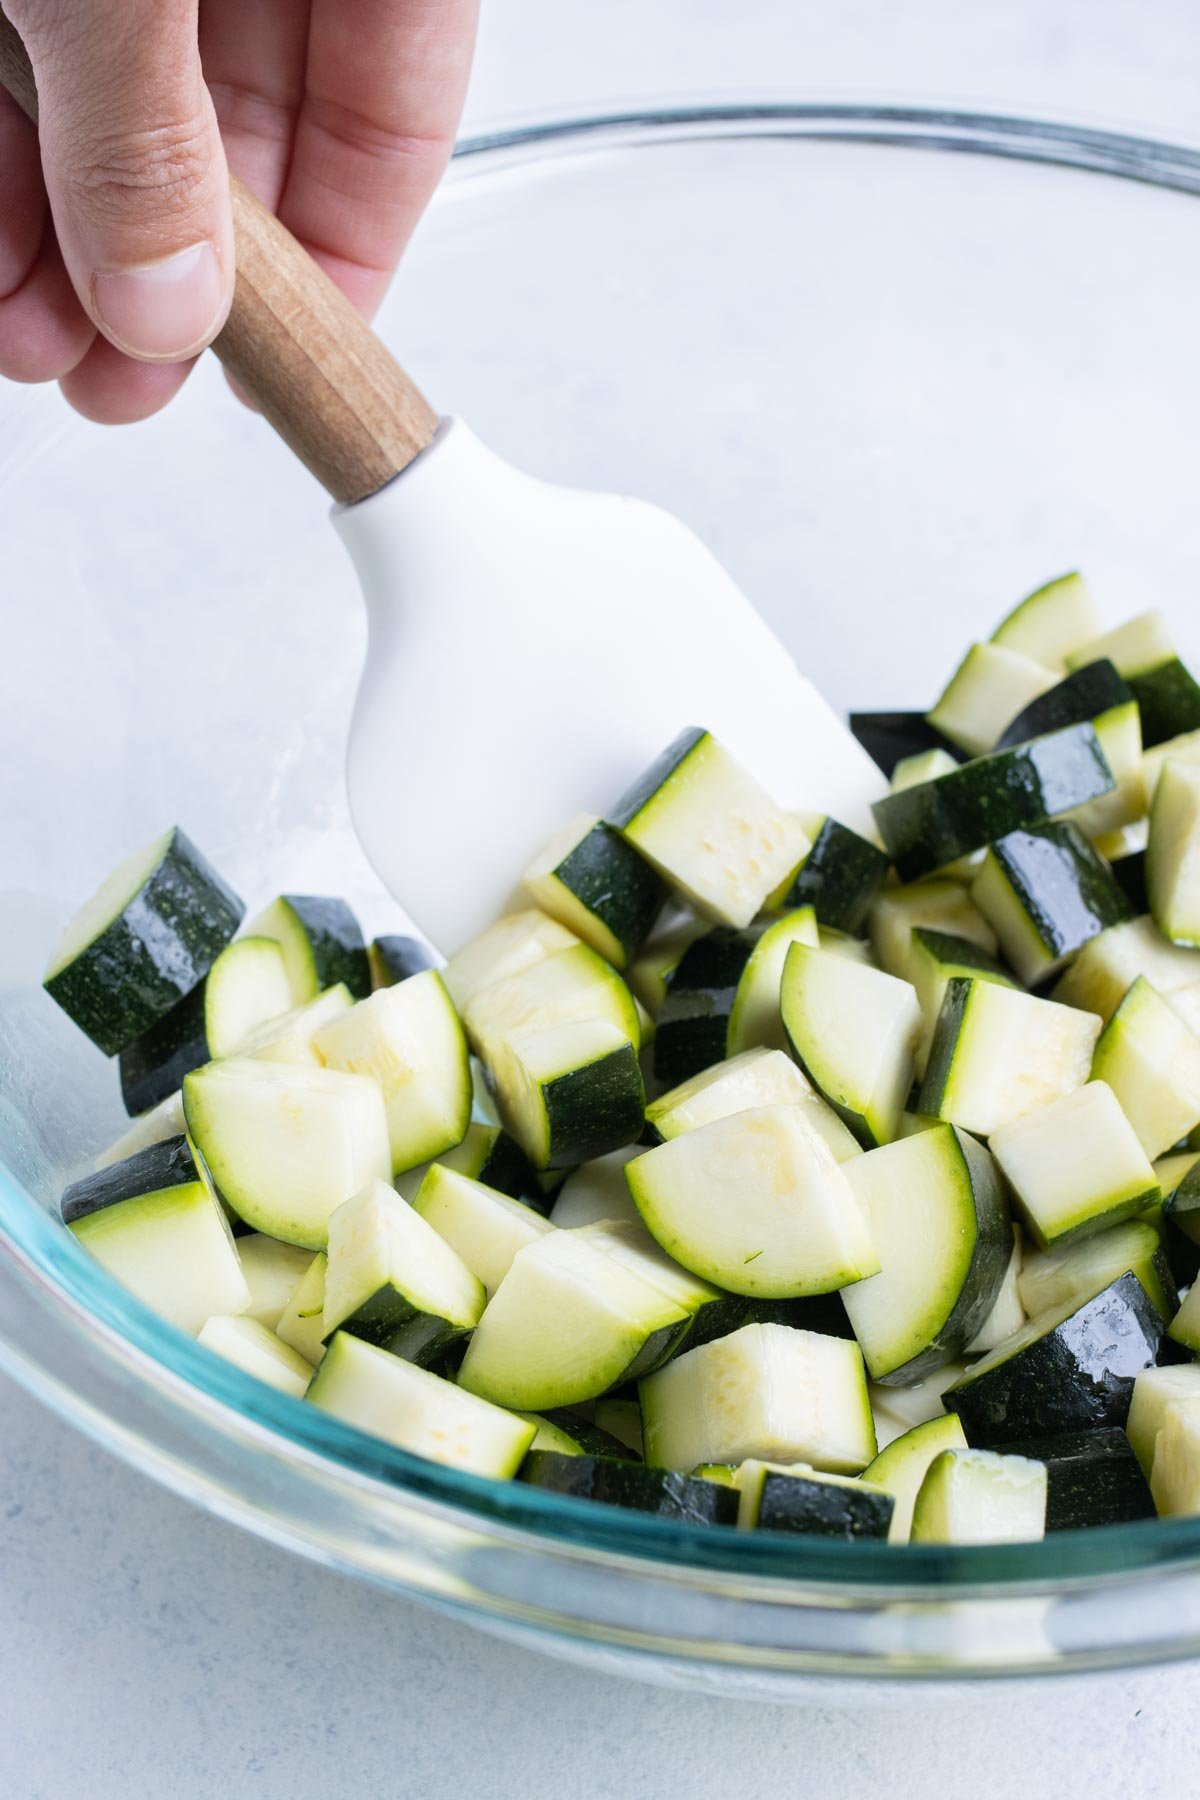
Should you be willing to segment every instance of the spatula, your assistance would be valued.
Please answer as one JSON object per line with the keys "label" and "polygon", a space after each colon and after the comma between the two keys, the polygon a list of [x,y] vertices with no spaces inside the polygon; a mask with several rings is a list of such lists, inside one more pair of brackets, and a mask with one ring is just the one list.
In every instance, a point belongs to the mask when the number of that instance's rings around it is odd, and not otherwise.
{"label": "spatula", "polygon": [[[317,264],[236,178],[232,181],[238,279],[232,312],[214,347],[221,361],[336,502],[332,517],[357,567],[369,614],[369,648],[349,740],[347,770],[351,814],[367,855],[390,890],[432,942],[451,952],[506,907],[528,862],[566,821],[585,809],[602,815],[683,726],[708,727],[786,807],[827,811],[855,829],[871,830],[869,805],[885,788],[879,772],[702,543],[676,519],[643,501],[552,486],[506,464],[457,419],[439,419],[410,379]],[[0,13],[0,80],[35,119],[35,82],[20,40]]]}

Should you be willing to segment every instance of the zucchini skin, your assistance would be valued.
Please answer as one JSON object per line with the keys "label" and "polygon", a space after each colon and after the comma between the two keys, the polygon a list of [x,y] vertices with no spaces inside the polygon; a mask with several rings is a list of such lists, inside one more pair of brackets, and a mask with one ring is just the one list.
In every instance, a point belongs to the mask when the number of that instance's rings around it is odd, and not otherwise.
{"label": "zucchini skin", "polygon": [[1137,700],[1141,716],[1144,747],[1150,748],[1200,727],[1200,685],[1179,658],[1173,658],[1156,668],[1131,676],[1129,684]]}
{"label": "zucchini skin", "polygon": [[44,982],[45,990],[106,1055],[115,1055],[152,1026],[198,986],[243,919],[244,904],[181,829],[175,828],[159,865],[131,901],[73,961]]}
{"label": "zucchini skin", "polygon": [[210,1060],[205,1018],[205,988],[203,983],[175,1007],[119,1053],[118,1068],[122,1097],[127,1113],[133,1118],[147,1111],[181,1087],[186,1075]]}
{"label": "zucchini skin", "polygon": [[979,759],[937,779],[886,796],[872,806],[881,836],[903,881],[910,882],[938,870],[1016,830],[1033,826],[1111,791],[1115,784],[1092,724],[1082,723]]}
{"label": "zucchini skin", "polygon": [[1112,925],[1123,923],[1133,916],[1129,901],[1107,864],[1076,825],[1064,820],[1012,832],[992,843],[989,852],[1047,952],[1058,961]]}
{"label": "zucchini skin", "polygon": [[368,953],[359,923],[348,903],[341,898],[329,897],[284,895],[283,899],[300,921],[308,937],[319,991],[343,982],[356,1000],[368,998],[372,990]]}
{"label": "zucchini skin", "polygon": [[545,1217],[553,1207],[554,1191],[544,1191],[539,1184],[538,1174],[518,1143],[500,1127],[496,1127],[494,1139],[482,1160],[474,1179],[511,1198],[517,1199]]}
{"label": "zucchini skin", "polygon": [[893,1495],[806,1479],[801,1475],[783,1475],[769,1470],[764,1476],[756,1530],[845,1539],[887,1539],[895,1504]]}
{"label": "zucchini skin", "polygon": [[924,713],[916,712],[850,712],[848,721],[851,732],[889,781],[898,763],[912,756],[934,749],[944,749],[958,762],[965,762],[965,753],[930,724]]}
{"label": "zucchini skin", "polygon": [[1125,1424],[1136,1375],[1156,1362],[1165,1331],[1165,1324],[1134,1274],[1127,1272],[1042,1336],[981,1374],[972,1373],[942,1395],[944,1408],[958,1413],[971,1447],[992,1448],[1015,1439],[1037,1439]]}
{"label": "zucchini skin", "polygon": [[567,1455],[550,1451],[530,1451],[520,1472],[522,1480],[550,1491],[639,1511],[689,1524],[736,1525],[738,1511],[738,1492],[718,1483],[648,1467],[635,1461]]}
{"label": "zucchini skin", "polygon": [[352,1314],[339,1321],[335,1327],[419,1366],[428,1366],[446,1357],[457,1340],[466,1338],[469,1329],[439,1315],[424,1312],[388,1283],[360,1304]]}
{"label": "zucchini skin", "polygon": [[668,896],[667,883],[611,825],[601,821],[576,844],[553,873],[586,909],[595,915],[624,951],[626,962],[635,956],[649,934]]}
{"label": "zucchini skin", "polygon": [[947,1086],[951,1076],[964,1017],[973,991],[973,978],[955,975],[948,981],[930,1050],[924,1078],[920,1089],[916,1111],[938,1117]]}
{"label": "zucchini skin", "polygon": [[708,735],[704,729],[697,727],[687,727],[665,748],[648,768],[637,778],[607,815],[605,822],[619,830],[628,827],[700,741]]}
{"label": "zucchini skin", "polygon": [[65,1189],[60,1202],[63,1223],[70,1225],[92,1214],[127,1200],[173,1187],[200,1183],[202,1177],[187,1136],[181,1135],[149,1146],[120,1162],[80,1178]]}
{"label": "zucchini skin", "polygon": [[372,991],[394,985],[410,976],[439,966],[437,957],[418,938],[402,935],[385,935],[374,939],[367,952]]}
{"label": "zucchini skin", "polygon": [[655,1083],[665,1091],[724,1060],[727,1054],[728,1030],[739,983],[764,927],[755,925],[740,930],[717,925],[689,945],[671,975],[656,1024],[652,1050]]}
{"label": "zucchini skin", "polygon": [[542,1091],[548,1124],[549,1170],[566,1170],[637,1140],[644,1127],[644,1096],[637,1050],[629,1043],[580,1068],[568,1071],[545,1084]]}
{"label": "zucchini skin", "polygon": [[1028,704],[1008,725],[995,746],[995,750],[1007,749],[1071,725],[1093,721],[1118,707],[1132,703],[1135,698],[1133,690],[1108,659],[1101,659],[1069,674],[1054,687]]}
{"label": "zucchini skin", "polygon": [[833,818],[825,816],[805,858],[794,873],[784,895],[772,897],[781,911],[812,905],[819,925],[854,935],[859,931],[891,865],[887,854]]}
{"label": "zucchini skin", "polygon": [[1119,858],[1110,864],[1112,875],[1129,901],[1132,914],[1138,916],[1147,914],[1150,909],[1145,866],[1146,850],[1140,850]]}
{"label": "zucchini skin", "polygon": [[583,1455],[591,1458],[635,1463],[639,1460],[625,1444],[593,1423],[580,1417],[566,1408],[557,1408],[542,1412],[540,1416],[575,1441]]}
{"label": "zucchini skin", "polygon": [[1046,1463],[1048,1478],[1046,1524],[1047,1532],[1119,1523],[1157,1516],[1149,1486],[1124,1431],[1114,1427],[1063,1434],[1052,1438],[1019,1440],[995,1447],[1002,1453],[1021,1456]]}

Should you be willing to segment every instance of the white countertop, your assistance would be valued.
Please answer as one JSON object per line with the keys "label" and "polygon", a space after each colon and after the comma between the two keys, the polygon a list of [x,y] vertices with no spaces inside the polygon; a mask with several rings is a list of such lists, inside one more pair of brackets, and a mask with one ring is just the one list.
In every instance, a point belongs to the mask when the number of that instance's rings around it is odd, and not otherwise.
{"label": "white countertop", "polygon": [[[0,1382],[0,1788],[5,1800],[58,1800],[77,1791],[92,1800],[338,1800],[364,1792],[442,1800],[470,1788],[535,1800],[569,1791],[585,1800],[673,1791],[708,1800],[743,1785],[832,1799],[877,1790],[896,1800],[932,1794],[1084,1796],[1100,1781],[1127,1800],[1164,1793],[1194,1767],[1200,1704],[1195,1667],[1053,1685],[1003,1700],[968,1692],[905,1727],[895,1712],[784,1708],[671,1694],[555,1663],[317,1569],[190,1508],[92,1446],[6,1382]],[[467,126],[532,111],[563,111],[621,99],[741,90],[931,98],[1082,115],[1134,127],[1200,135],[1200,20],[1188,0],[1008,0],[1003,7],[964,6],[961,0],[738,0],[484,0],[485,22]]]}

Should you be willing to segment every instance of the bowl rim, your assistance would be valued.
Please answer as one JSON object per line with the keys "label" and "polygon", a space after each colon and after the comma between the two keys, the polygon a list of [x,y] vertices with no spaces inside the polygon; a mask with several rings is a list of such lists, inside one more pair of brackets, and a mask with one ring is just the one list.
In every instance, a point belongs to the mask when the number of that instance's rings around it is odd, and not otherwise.
{"label": "bowl rim", "polygon": [[[731,1528],[693,1527],[462,1472],[407,1453],[254,1380],[165,1322],[116,1284],[0,1161],[0,1269],[35,1292],[47,1308],[100,1342],[107,1357],[146,1391],[179,1393],[218,1430],[247,1432],[286,1461],[330,1471],[385,1504],[409,1500],[461,1523],[478,1523],[528,1542],[551,1539],[556,1549],[679,1578],[719,1574],[778,1590],[781,1583],[896,1600],[1071,1590],[1200,1565],[1200,1519],[1146,1521],[1059,1533],[1040,1543],[962,1548],[874,1545],[740,1533]],[[1066,120],[937,106],[808,99],[724,99],[635,106],[574,116],[545,116],[482,130],[457,144],[451,171],[451,189],[514,166],[696,140],[792,138],[987,156],[1058,166],[1200,195],[1200,147]],[[84,1413],[55,1383],[38,1379],[38,1346],[9,1339],[0,1356],[15,1375],[79,1424]]]}

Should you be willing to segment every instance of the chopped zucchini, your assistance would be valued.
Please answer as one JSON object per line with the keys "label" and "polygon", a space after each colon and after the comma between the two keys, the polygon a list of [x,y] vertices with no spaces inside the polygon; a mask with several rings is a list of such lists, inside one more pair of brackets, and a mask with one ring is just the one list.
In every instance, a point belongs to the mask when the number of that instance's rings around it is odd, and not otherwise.
{"label": "chopped zucchini", "polygon": [[663,1142],[722,1118],[759,1107],[789,1104],[801,1108],[808,1123],[826,1143],[839,1163],[862,1154],[862,1147],[831,1107],[817,1094],[802,1071],[781,1050],[757,1049],[718,1063],[647,1105],[646,1124]]}
{"label": "chopped zucchini", "polygon": [[914,931],[921,928],[968,941],[993,958],[998,950],[997,937],[960,882],[944,877],[885,889],[872,908],[869,925],[871,942],[882,969],[900,978],[911,979],[912,939]]}
{"label": "chopped zucchini", "polygon": [[1149,1158],[1158,1159],[1200,1122],[1200,1040],[1145,977],[1137,978],[1102,1033],[1096,1048],[1092,1075],[1109,1084]]}
{"label": "chopped zucchini", "polygon": [[325,1248],[330,1214],[374,1178],[387,1178],[391,1170],[386,1113],[379,1086],[364,1077],[332,1070],[233,1058],[196,1070],[184,1079],[184,1105],[187,1125],[222,1199],[251,1227],[273,1237],[314,1249]]}
{"label": "chopped zucchini", "polygon": [[181,1135],[185,1130],[182,1095],[181,1091],[169,1095],[149,1112],[134,1120],[128,1130],[94,1159],[93,1168],[98,1171],[120,1162],[153,1145]]}
{"label": "chopped zucchini", "polygon": [[802,1461],[831,1473],[858,1473],[874,1458],[876,1447],[861,1352],[854,1342],[779,1325],[754,1324],[688,1352],[640,1384],[646,1458],[651,1465],[685,1471],[705,1462],[741,1463],[749,1458],[785,1463]]}
{"label": "chopped zucchini", "polygon": [[1147,1482],[1125,1432],[1117,1427],[1064,1434],[1003,1445],[1001,1453],[1044,1462],[1047,1472],[1046,1532],[1126,1522],[1154,1516],[1155,1508]]}
{"label": "chopped zucchini", "polygon": [[1110,660],[1133,689],[1141,715],[1144,740],[1148,748],[1200,726],[1200,687],[1177,655],[1162,613],[1154,611],[1141,614],[1077,650],[1067,660],[1072,669],[1102,657]]}
{"label": "chopped zucchini", "polygon": [[1157,1436],[1154,1460],[1150,1480],[1151,1490],[1158,1513],[1163,1516],[1190,1516],[1200,1513],[1200,1408],[1189,1405],[1176,1405],[1169,1408]]}
{"label": "chopped zucchini", "polygon": [[740,1528],[852,1540],[888,1538],[895,1505],[892,1493],[858,1478],[820,1473],[802,1465],[784,1466],[749,1458],[739,1468],[734,1479],[739,1498],[737,1521]]}
{"label": "chopped zucchini", "polygon": [[991,1310],[971,1341],[966,1346],[965,1355],[982,1354],[994,1348],[1017,1332],[1026,1323],[1027,1313],[1021,1300],[1019,1283],[1025,1254],[1019,1227],[1013,1225],[1011,1251],[999,1292]]}
{"label": "chopped zucchini", "polygon": [[[625,1456],[644,1462],[644,1446],[640,1405],[635,1392],[632,1396],[627,1389],[619,1393],[598,1397],[591,1405],[595,1424],[621,1445]],[[689,1343],[692,1332],[688,1332]]]}
{"label": "chopped zucchini", "polygon": [[850,730],[889,781],[899,762],[941,749],[954,763],[963,759],[929,723],[925,714],[918,712],[851,712],[848,721]]}
{"label": "chopped zucchini", "polygon": [[245,1316],[255,1320],[274,1333],[282,1314],[297,1286],[308,1270],[312,1260],[311,1252],[297,1246],[279,1241],[259,1233],[247,1233],[237,1240],[238,1255],[250,1295],[249,1305],[244,1309]]}
{"label": "chopped zucchini", "polygon": [[328,1347],[328,1351],[308,1391],[308,1401],[359,1429],[419,1456],[477,1474],[503,1479],[517,1474],[535,1434],[534,1425],[405,1360],[345,1332],[337,1332]]}
{"label": "chopped zucchini", "polygon": [[951,980],[961,978],[993,981],[1011,988],[1017,984],[1000,962],[969,940],[922,927],[912,929],[905,976],[916,992],[922,1015],[922,1027],[915,1058],[916,1074],[924,1076],[947,988]]}
{"label": "chopped zucchini", "polygon": [[[816,948],[821,943],[814,909],[806,904],[764,924],[759,933],[735,989],[730,1011],[725,1055],[730,1058],[752,1049],[786,1049],[787,1043],[781,1016],[780,993],[786,959],[794,943]],[[672,1007],[682,971],[677,971],[658,1025]]]}
{"label": "chopped zucchini", "polygon": [[1200,766],[1168,761],[1158,783],[1152,809],[1145,867],[1146,883],[1151,912],[1158,930],[1173,944],[1200,948]]}
{"label": "chopped zucchini", "polygon": [[569,1456],[629,1460],[629,1453],[626,1444],[569,1409],[552,1409],[546,1413],[523,1413],[519,1415],[535,1425],[535,1435],[530,1447],[530,1454],[536,1451],[550,1451]]}
{"label": "chopped zucchini", "polygon": [[602,1221],[580,1228],[580,1236],[655,1285],[692,1316],[693,1325],[687,1336],[688,1346],[723,1335],[745,1323],[746,1306],[743,1298],[721,1290],[692,1274],[666,1254],[640,1222],[619,1222]]}
{"label": "chopped zucchini", "polygon": [[1180,1008],[1188,990],[1200,991],[1200,952],[1167,943],[1149,917],[1139,917],[1107,929],[1085,945],[1053,990],[1053,999],[1095,1013],[1107,1022],[1139,976],[1144,976],[1162,996]]}
{"label": "chopped zucchini", "polygon": [[533,1448],[521,1471],[522,1479],[553,1492],[652,1514],[690,1525],[733,1525],[738,1519],[738,1497],[733,1490],[713,1482],[655,1468],[648,1468],[637,1462],[558,1453]]}
{"label": "chopped zucchini", "polygon": [[737,930],[717,926],[688,945],[672,974],[656,1022],[653,1052],[655,1081],[661,1088],[673,1088],[722,1060],[752,1048],[784,1048],[779,997],[783,968],[791,943],[819,944],[814,910],[806,906],[780,918]]}
{"label": "chopped zucchini", "polygon": [[1156,1439],[1169,1409],[1180,1404],[1200,1408],[1200,1365],[1195,1362],[1148,1368],[1137,1375],[1126,1425],[1127,1436],[1144,1475],[1149,1478],[1153,1464]]}
{"label": "chopped zucchini", "polygon": [[683,731],[616,804],[608,821],[671,885],[714,922],[740,928],[750,924],[768,896],[801,860],[808,842],[796,816],[784,813],[711,733],[693,728]]}
{"label": "chopped zucchini", "polygon": [[250,1296],[227,1221],[184,1137],[154,1146],[71,1185],[62,1196],[62,1217],[82,1247],[140,1301],[183,1331],[194,1335],[213,1313],[239,1313],[250,1303]]}
{"label": "chopped zucchini", "polygon": [[345,983],[338,983],[309,1002],[268,1020],[247,1035],[239,1049],[239,1055],[260,1060],[323,1067],[323,1062],[315,1044],[316,1035],[326,1026],[356,1005]]}
{"label": "chopped zucchini", "polygon": [[869,1396],[880,1448],[884,1448],[917,1425],[945,1415],[942,1394],[965,1373],[969,1364],[956,1360],[936,1369],[922,1381],[908,1387],[870,1385]]}
{"label": "chopped zucchini", "polygon": [[533,1028],[518,1032],[492,1051],[491,1073],[504,1125],[537,1170],[570,1168],[635,1141],[643,1129],[645,1096],[636,1046],[610,1020],[594,1019],[542,1029]]}
{"label": "chopped zucchini", "polygon": [[972,897],[995,931],[1006,956],[1024,983],[1032,987],[1058,972],[1076,951],[1101,932],[1131,917],[1130,904],[1104,859],[1099,856],[1077,826],[1065,821],[1008,834],[991,845],[971,889]]}
{"label": "chopped zucchini", "polygon": [[1142,763],[1147,809],[1152,808],[1163,769],[1169,761],[1181,762],[1191,765],[1200,764],[1200,729],[1181,734],[1145,751]]}
{"label": "chopped zucchini", "polygon": [[623,970],[644,943],[666,899],[666,885],[635,848],[612,827],[591,814],[582,814],[563,829],[525,871],[524,883],[535,903],[546,913],[559,920],[617,968]]}
{"label": "chopped zucchini", "polygon": [[918,1105],[920,1111],[986,1137],[1004,1125],[1082,1086],[1087,1080],[1102,1021],[1092,1015],[980,979],[950,979],[933,1039]]}
{"label": "chopped zucchini", "polygon": [[710,922],[700,918],[690,908],[669,907],[639,956],[627,969],[625,977],[631,992],[653,1020],[657,1019],[673,974],[689,945],[711,929]]}
{"label": "chopped zucchini", "polygon": [[910,1537],[914,1504],[925,1475],[934,1459],[946,1450],[967,1448],[967,1442],[961,1423],[956,1414],[942,1414],[912,1427],[885,1447],[863,1473],[863,1480],[891,1494],[894,1502],[888,1533],[889,1541],[894,1544],[908,1543]]}
{"label": "chopped zucchini", "polygon": [[991,1149],[1017,1200],[1023,1222],[1042,1251],[1093,1234],[1160,1202],[1161,1192],[1148,1157],[1112,1089],[1099,1078],[997,1129],[991,1136]]}
{"label": "chopped zucchini", "polygon": [[244,905],[177,826],[123,862],[65,927],[42,982],[47,992],[106,1055],[115,1055],[158,1022],[199,985],[236,930],[244,913]]}
{"label": "chopped zucchini", "polygon": [[891,773],[890,790],[894,793],[899,793],[954,772],[966,758],[960,753],[956,755],[944,748],[935,747],[904,758],[898,761]]}
{"label": "chopped zucchini", "polygon": [[767,1297],[803,1296],[835,1290],[873,1273],[879,1267],[866,1222],[833,1155],[795,1107],[784,1105],[753,1109],[702,1126],[646,1152],[627,1165],[626,1180],[645,1226],[671,1257],[697,1275],[733,1293]]}
{"label": "chopped zucchini", "polygon": [[249,1316],[215,1315],[207,1320],[199,1332],[197,1341],[207,1349],[233,1363],[247,1374],[296,1398],[304,1397],[314,1371],[304,1357],[286,1344],[265,1324]]}
{"label": "chopped zucchini", "polygon": [[980,757],[993,749],[1008,723],[1035,699],[1054,685],[1054,675],[1043,665],[1011,647],[991,643],[972,645],[929,715],[930,724],[970,757]]}
{"label": "chopped zucchini", "polygon": [[1172,1317],[1178,1305],[1175,1284],[1157,1227],[1143,1220],[1132,1219],[1113,1226],[1091,1238],[1076,1241],[1050,1251],[1026,1253],[1018,1280],[1019,1293],[1026,1312],[1032,1319],[1064,1305],[1082,1302],[1103,1291],[1120,1275],[1130,1270],[1138,1279],[1164,1322]]}
{"label": "chopped zucchini", "polygon": [[1025,1457],[976,1449],[943,1450],[930,1465],[914,1503],[910,1542],[942,1545],[992,1544],[1041,1540],[1045,1533],[1048,1482],[1045,1464]]}
{"label": "chopped zucchini", "polygon": [[287,895],[275,899],[248,925],[249,934],[276,939],[283,949],[291,991],[291,1004],[298,1007],[315,998],[322,991],[343,982],[355,999],[363,999],[372,992],[367,951],[361,928],[350,906],[340,898]]}
{"label": "chopped zucchini", "polygon": [[789,1044],[805,1072],[864,1147],[893,1140],[913,1080],[915,1052],[921,1029],[921,1011],[915,992],[908,982],[823,951],[796,944],[788,951],[781,992],[782,1017]]}
{"label": "chopped zucchini", "polygon": [[1050,1436],[1063,1432],[1123,1425],[1128,1415],[1135,1376],[1155,1362],[1164,1330],[1162,1319],[1135,1275],[1126,1271],[1096,1296],[1036,1316],[1018,1333],[984,1357],[943,1394],[945,1407],[958,1413],[970,1444],[989,1447],[1019,1438]]}
{"label": "chopped zucchini", "polygon": [[574,1231],[553,1231],[518,1252],[474,1332],[459,1374],[459,1385],[498,1403],[534,1412],[591,1399],[653,1370],[673,1354],[691,1326],[691,1315],[656,1285]]}
{"label": "chopped zucchini", "polygon": [[999,1293],[1012,1252],[1011,1226],[999,1173],[986,1148],[952,1126],[942,1126],[867,1153],[846,1166],[846,1178],[865,1215],[882,1266],[880,1272],[844,1291],[842,1298],[873,1382],[908,1385],[961,1354],[990,1313]]}
{"label": "chopped zucchini", "polygon": [[[435,1159],[442,1167],[473,1180],[512,1198],[521,1200],[538,1212],[547,1213],[551,1202],[540,1186],[538,1174],[516,1142],[498,1125],[477,1121],[470,1123],[461,1141]],[[414,1199],[428,1168],[419,1165],[396,1180],[397,1189],[410,1201]]]}
{"label": "chopped zucchini", "polygon": [[1087,722],[1055,731],[1029,743],[989,755],[938,778],[889,795],[874,803],[873,813],[884,843],[904,881],[911,881],[945,867],[1010,832],[1040,824],[1111,791],[1115,785],[1093,726]]}
{"label": "chopped zucchini", "polygon": [[1059,671],[1066,667],[1067,658],[1096,635],[1099,622],[1095,606],[1082,575],[1074,571],[1047,582],[1023,599],[1001,622],[992,635],[993,643],[1022,653],[1051,670]]}
{"label": "chopped zucchini", "polygon": [[571,1229],[608,1221],[641,1224],[640,1217],[630,1195],[625,1175],[626,1164],[643,1153],[643,1145],[636,1144],[627,1146],[586,1163],[569,1175],[560,1189],[550,1214],[551,1223],[557,1227]]}
{"label": "chopped zucchini", "polygon": [[499,1286],[518,1251],[553,1230],[551,1223],[530,1207],[452,1169],[442,1162],[434,1162],[429,1168],[412,1203],[413,1211],[438,1233],[491,1295]]}
{"label": "chopped zucchini", "polygon": [[414,975],[439,966],[437,957],[422,940],[406,935],[386,935],[375,938],[368,948],[368,963],[373,990],[391,986]]}
{"label": "chopped zucchini", "polygon": [[529,969],[545,957],[578,944],[578,938],[557,921],[535,909],[527,909],[499,920],[453,955],[441,972],[456,1009],[463,1013],[475,995],[483,989]]}
{"label": "chopped zucchini", "polygon": [[827,815],[800,815],[810,846],[803,859],[767,901],[767,910],[780,911],[812,906],[820,926],[852,934],[859,931],[890,867],[887,856],[876,846]]}
{"label": "chopped zucchini", "polygon": [[591,1019],[607,1019],[637,1047],[640,1043],[641,1027],[634,997],[611,965],[586,944],[578,943],[567,949],[550,953],[526,969],[477,990],[463,1010],[463,1022],[473,1050],[489,1063],[494,1047],[523,1030],[549,1027]]}
{"label": "chopped zucchini", "polygon": [[300,1353],[313,1368],[324,1359],[325,1346],[322,1334],[327,1255],[320,1251],[311,1258],[306,1271],[293,1291],[275,1326],[276,1335],[286,1344]]}
{"label": "chopped zucchini", "polygon": [[1102,660],[1076,670],[1010,722],[995,748],[1004,749],[1071,725],[1091,722],[1115,782],[1112,793],[1087,803],[1072,816],[1090,838],[1124,828],[1140,817],[1146,808],[1141,719],[1134,693],[1109,661]]}

